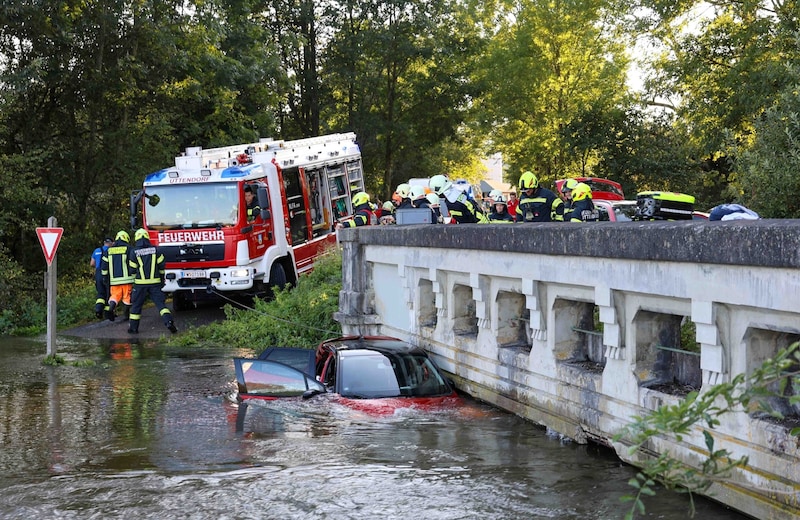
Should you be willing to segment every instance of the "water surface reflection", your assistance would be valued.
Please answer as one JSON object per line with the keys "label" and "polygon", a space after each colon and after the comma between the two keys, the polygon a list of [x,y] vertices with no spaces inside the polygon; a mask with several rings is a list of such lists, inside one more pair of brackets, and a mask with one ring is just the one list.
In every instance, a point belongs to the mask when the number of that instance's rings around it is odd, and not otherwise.
{"label": "water surface reflection", "polygon": [[[228,349],[180,350],[162,348],[157,342],[105,343],[59,340],[58,353],[71,360],[94,359],[96,366],[46,367],[40,364],[45,355],[44,342],[3,337],[0,355],[0,494],[1,518],[305,518],[548,519],[622,518],[625,510],[618,502],[634,472],[604,448],[567,443],[514,416],[471,401],[468,410],[424,413],[408,410],[391,417],[375,418],[358,414],[322,396],[306,401],[299,399],[276,403],[258,403],[240,408],[225,398],[235,388],[232,357],[250,353]],[[684,496],[663,492],[648,502],[648,518],[687,519],[688,501]],[[698,519],[743,518],[710,501],[699,502]]]}

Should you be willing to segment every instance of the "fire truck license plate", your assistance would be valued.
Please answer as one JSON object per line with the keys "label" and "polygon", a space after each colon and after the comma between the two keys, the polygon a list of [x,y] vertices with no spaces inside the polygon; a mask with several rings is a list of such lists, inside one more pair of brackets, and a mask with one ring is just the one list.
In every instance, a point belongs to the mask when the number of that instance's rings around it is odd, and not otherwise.
{"label": "fire truck license plate", "polygon": [[207,278],[207,272],[202,270],[191,270],[189,271],[182,271],[182,277],[185,278]]}

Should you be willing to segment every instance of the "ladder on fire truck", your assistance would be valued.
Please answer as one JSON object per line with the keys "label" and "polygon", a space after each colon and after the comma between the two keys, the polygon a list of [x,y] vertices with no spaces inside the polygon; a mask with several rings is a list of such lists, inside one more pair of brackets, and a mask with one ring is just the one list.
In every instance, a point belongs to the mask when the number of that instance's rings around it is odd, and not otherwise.
{"label": "ladder on fire truck", "polygon": [[198,167],[202,169],[213,168],[222,168],[251,162],[253,155],[257,153],[271,153],[281,166],[293,165],[295,161],[306,162],[313,162],[330,157],[339,156],[342,143],[355,144],[356,135],[352,132],[347,132],[287,141],[268,138],[262,138],[257,142],[217,148],[205,149],[201,147],[190,147],[183,153],[175,159],[176,167],[180,169]]}

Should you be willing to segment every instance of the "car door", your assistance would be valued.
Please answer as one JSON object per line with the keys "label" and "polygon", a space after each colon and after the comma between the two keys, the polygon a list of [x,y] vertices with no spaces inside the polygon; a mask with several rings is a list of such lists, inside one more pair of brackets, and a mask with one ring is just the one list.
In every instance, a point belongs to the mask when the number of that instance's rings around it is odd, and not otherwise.
{"label": "car door", "polygon": [[277,361],[247,358],[234,358],[234,362],[240,399],[256,398],[270,399],[299,396],[310,390],[325,392],[325,387],[315,379],[315,377],[287,364]]}

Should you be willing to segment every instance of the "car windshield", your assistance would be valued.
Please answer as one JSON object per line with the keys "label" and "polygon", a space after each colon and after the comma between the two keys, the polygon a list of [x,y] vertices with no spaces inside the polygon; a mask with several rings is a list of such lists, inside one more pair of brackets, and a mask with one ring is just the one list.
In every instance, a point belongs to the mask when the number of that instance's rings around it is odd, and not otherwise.
{"label": "car windshield", "polygon": [[238,218],[239,198],[240,194],[236,183],[208,183],[200,184],[165,186],[151,186],[146,188],[147,202],[144,206],[144,216],[147,227],[154,229],[171,229],[230,226],[235,224]]}
{"label": "car windshield", "polygon": [[410,397],[431,397],[451,394],[451,389],[434,364],[423,354],[415,354],[407,352],[385,353],[365,350],[356,352],[350,352],[341,358],[340,394],[345,397],[368,398],[395,397],[399,396]]}

